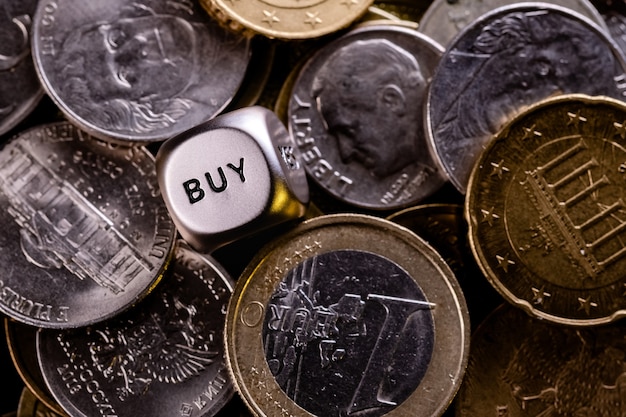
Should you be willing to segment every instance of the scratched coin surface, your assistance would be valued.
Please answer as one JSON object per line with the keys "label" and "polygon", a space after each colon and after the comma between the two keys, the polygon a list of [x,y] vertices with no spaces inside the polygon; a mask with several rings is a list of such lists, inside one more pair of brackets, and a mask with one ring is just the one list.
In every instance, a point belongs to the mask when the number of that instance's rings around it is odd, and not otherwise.
{"label": "scratched coin surface", "polygon": [[553,5],[522,3],[499,8],[475,21],[461,31],[442,58],[431,83],[427,101],[427,131],[429,139],[451,181],[460,192],[465,193],[472,168],[489,139],[512,117],[539,100],[556,94],[577,93],[623,98],[626,77],[625,70],[626,66],[623,54],[609,35],[588,19],[570,10]]}
{"label": "scratched coin surface", "polygon": [[293,86],[288,109],[288,126],[303,156],[305,168],[310,179],[338,200],[362,208],[377,210],[392,210],[412,205],[437,191],[447,181],[429,149],[424,129],[423,106],[428,83],[443,52],[440,46],[414,30],[399,26],[382,25],[360,27],[321,48],[303,66]]}
{"label": "scratched coin surface", "polygon": [[622,320],[603,326],[576,328],[562,326],[533,318],[506,303],[496,310],[481,324],[472,336],[469,362],[463,383],[454,403],[455,417],[543,417],[553,416],[622,417],[626,404],[624,398],[624,383],[626,376],[626,343],[624,336],[626,329]]}
{"label": "scratched coin surface", "polygon": [[308,220],[262,249],[251,262],[238,281],[228,308],[225,333],[228,363],[238,391],[255,415],[264,416],[288,415],[293,416],[439,416],[444,412],[459,386],[465,368],[468,343],[469,321],[464,299],[453,273],[438,254],[414,233],[387,220],[359,214],[322,215]]}
{"label": "scratched coin surface", "polygon": [[225,364],[223,331],[227,305],[232,289],[232,281],[227,272],[211,257],[198,254],[182,241],[178,241],[172,267],[154,291],[134,308],[110,320],[78,329],[40,331],[37,335],[37,352],[42,373],[54,397],[71,417],[113,416],[188,417],[212,417],[233,397],[234,389]]}
{"label": "scratched coin surface", "polygon": [[[434,0],[430,5],[419,22],[418,30],[441,44],[445,46],[449,45],[457,34],[465,27],[483,15],[499,7],[519,3],[519,0]],[[592,3],[588,0],[549,0],[544,2],[566,7],[587,17],[603,29],[608,30],[605,20]]]}
{"label": "scratched coin surface", "polygon": [[153,156],[144,147],[120,147],[95,139],[66,122],[37,126],[21,133],[6,144],[0,152],[0,223],[4,226],[0,238],[0,263],[3,269],[0,275],[0,311],[21,322],[41,327],[64,328],[81,326],[106,319],[124,310],[144,296],[160,278],[171,256],[175,232],[175,228],[159,192]]}
{"label": "scratched coin surface", "polygon": [[33,56],[39,76],[45,89],[69,120],[91,134],[104,140],[122,143],[144,143],[164,140],[216,115],[230,102],[243,80],[249,58],[249,41],[241,36],[230,34],[209,18],[196,2],[185,0],[115,0],[100,2],[87,2],[80,0],[43,0],[38,3],[33,25]]}
{"label": "scratched coin surface", "polygon": [[30,50],[30,36],[33,16],[37,4],[36,0],[3,0],[0,4],[0,136],[9,131],[29,115],[39,102],[44,93],[36,74]]}
{"label": "scratched coin surface", "polygon": [[259,34],[270,38],[289,39],[307,39],[320,37],[347,27],[366,13],[373,0],[348,0],[342,1],[318,0],[199,0],[200,3],[209,14],[232,30],[250,35]]}
{"label": "scratched coin surface", "polygon": [[592,325],[610,322],[626,315],[626,278],[623,272],[626,267],[626,182],[626,106],[623,102],[603,97],[596,98],[580,95],[566,95],[539,103],[517,117],[490,142],[474,169],[469,185],[465,209],[469,224],[470,245],[480,266],[491,283],[506,299],[531,314],[560,324],[577,325]]}

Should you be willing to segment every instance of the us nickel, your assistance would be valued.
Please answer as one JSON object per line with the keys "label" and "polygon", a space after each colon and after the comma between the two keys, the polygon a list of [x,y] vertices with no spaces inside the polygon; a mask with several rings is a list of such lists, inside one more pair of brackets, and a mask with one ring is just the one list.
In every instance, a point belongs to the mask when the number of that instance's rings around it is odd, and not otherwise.
{"label": "us nickel", "polygon": [[304,64],[294,84],[288,109],[288,125],[303,156],[304,165],[310,179],[339,201],[363,208],[375,210],[389,210],[408,206],[425,198],[440,188],[446,180],[428,146],[423,126],[423,104],[427,85],[443,52],[441,47],[413,30],[396,26],[385,25],[358,28],[322,48]]}
{"label": "us nickel", "polygon": [[88,2],[77,0],[46,0],[38,4],[33,27],[33,58],[43,86],[69,120],[93,135],[105,140],[125,144],[161,141],[216,115],[231,101],[243,80],[249,59],[249,40],[225,31],[212,21],[196,3],[186,0],[167,1],[163,0]]}
{"label": "us nickel", "polygon": [[65,328],[82,326],[106,319],[126,309],[144,296],[158,282],[171,257],[175,233],[175,228],[159,193],[153,156],[143,147],[117,147],[95,139],[65,121],[36,127],[21,133],[5,145],[0,154],[0,219],[4,226],[0,242],[0,264],[4,266],[0,284],[0,311],[23,323],[46,328]]}

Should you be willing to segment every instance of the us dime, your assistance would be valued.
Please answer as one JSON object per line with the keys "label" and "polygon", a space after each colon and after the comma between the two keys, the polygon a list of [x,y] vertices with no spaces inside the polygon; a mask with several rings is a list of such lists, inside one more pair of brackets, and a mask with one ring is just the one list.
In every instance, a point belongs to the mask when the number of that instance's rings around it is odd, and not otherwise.
{"label": "us dime", "polygon": [[5,0],[0,3],[0,136],[9,131],[25,118],[36,107],[43,95],[43,91],[36,74],[30,50],[30,39],[32,19],[36,6],[36,0]]}
{"label": "us dime", "polygon": [[619,417],[626,404],[623,397],[623,382],[626,375],[626,344],[624,340],[624,322],[616,322],[606,326],[598,326],[580,329],[556,325],[530,317],[520,310],[508,305],[503,305],[491,314],[478,328],[472,336],[469,362],[464,380],[455,402],[455,417],[505,416],[509,417],[562,416],[590,416]]}
{"label": "us dime", "polygon": [[366,416],[441,416],[457,389],[465,368],[469,325],[465,302],[452,272],[435,251],[412,232],[389,221],[365,215],[342,214],[321,216],[307,221],[260,251],[240,277],[229,304],[225,331],[228,363],[240,395],[255,414],[261,416],[341,416],[355,414]]}
{"label": "us dime", "polygon": [[184,242],[179,240],[172,269],[154,291],[134,308],[110,320],[80,329],[40,331],[37,336],[37,350],[42,373],[54,397],[71,417],[89,417],[97,415],[118,416],[196,416],[209,417],[215,415],[234,394],[233,385],[227,371],[224,358],[223,331],[227,303],[232,291],[232,282],[226,271],[209,256],[203,256],[190,249]]}
{"label": "us dime", "polygon": [[224,30],[211,20],[196,3],[188,0],[115,0],[103,2],[86,2],[79,0],[44,0],[38,4],[33,30],[33,57],[43,86],[69,120],[93,135],[105,140],[123,143],[144,143],[164,140],[216,115],[229,103],[242,82],[249,58],[249,41]]}
{"label": "us dime", "polygon": [[427,131],[430,141],[451,181],[459,191],[465,193],[471,170],[488,141],[509,119],[537,101],[555,94],[578,93],[623,98],[626,63],[623,54],[608,35],[589,20],[570,10],[547,4],[533,3],[503,7],[483,16],[465,28],[448,48],[433,77],[427,100]]}
{"label": "us dime", "polygon": [[447,180],[430,152],[424,131],[423,104],[427,85],[443,51],[440,46],[413,30],[398,26],[382,25],[361,27],[326,45],[306,62],[294,84],[288,110],[288,126],[303,156],[304,165],[310,179],[338,200],[362,208],[377,210],[389,210],[412,205],[438,190]]}
{"label": "us dime", "polygon": [[533,315],[556,323],[581,326],[608,323],[626,315],[625,288],[626,246],[624,242],[626,226],[626,187],[624,181],[626,170],[626,103],[605,97],[593,98],[581,95],[566,95],[538,103],[511,121],[485,149],[471,176],[466,203],[471,248],[480,266],[494,287],[509,301]]}
{"label": "us dime", "polygon": [[66,121],[33,128],[17,135],[0,150],[0,221],[4,230],[0,237],[0,263],[3,269],[0,279],[0,311],[24,323],[41,327],[64,328],[81,326],[106,319],[124,310],[144,296],[157,282],[170,259],[175,233],[175,228],[159,193],[153,156],[143,147],[119,147],[94,139]]}

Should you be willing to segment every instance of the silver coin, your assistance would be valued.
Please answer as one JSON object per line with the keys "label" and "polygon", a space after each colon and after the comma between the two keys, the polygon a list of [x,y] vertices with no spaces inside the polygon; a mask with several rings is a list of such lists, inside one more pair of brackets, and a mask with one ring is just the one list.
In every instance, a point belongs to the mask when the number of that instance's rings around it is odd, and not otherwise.
{"label": "silver coin", "polygon": [[427,85],[443,52],[442,47],[414,30],[399,26],[381,25],[360,27],[324,46],[305,63],[294,84],[288,108],[288,126],[303,156],[304,165],[309,177],[323,189],[341,201],[358,207],[376,210],[390,210],[412,205],[438,190],[446,180],[429,149],[424,132],[423,105]]}
{"label": "silver coin", "polygon": [[228,374],[225,361],[223,332],[226,310],[233,284],[226,271],[209,256],[201,256],[179,240],[172,270],[149,296],[133,309],[111,320],[80,329],[39,331],[37,337],[37,348],[40,367],[53,396],[71,417],[115,416],[186,417],[209,417],[217,413],[234,395],[234,386]]}
{"label": "silver coin", "polygon": [[[601,95],[623,99],[626,86],[626,62],[622,53],[612,39],[596,25],[586,18],[568,9],[543,3],[520,3],[500,8],[485,15],[463,30],[444,54],[431,82],[427,103],[427,131],[429,139],[451,181],[458,190],[465,193],[471,171],[486,143],[509,119],[530,105],[548,96],[567,93],[581,93],[589,95]],[[533,135],[533,127],[529,126],[529,135]]]}
{"label": "silver coin", "polygon": [[[521,0],[434,0],[430,5],[420,20],[418,30],[441,44],[445,46],[449,45],[457,34],[465,27],[484,14],[503,6],[517,3]],[[569,8],[589,18],[606,31],[609,31],[605,20],[591,2],[587,0],[546,0],[545,2]]]}
{"label": "silver coin", "polygon": [[0,152],[0,224],[4,225],[0,239],[0,311],[23,323],[50,328],[66,328],[86,325],[106,319],[124,310],[141,298],[155,285],[171,257],[175,228],[159,192],[153,156],[143,147],[120,147],[97,140],[80,131],[66,121],[33,128],[13,138]]}
{"label": "silver coin", "polygon": [[112,0],[104,2],[86,2],[82,0],[47,0],[39,2],[33,23],[33,56],[42,85],[71,122],[93,135],[107,141],[140,143],[160,141],[183,131],[219,113],[229,102],[237,91],[244,77],[249,58],[249,41],[242,36],[231,34],[220,27],[194,2],[187,0]]}
{"label": "silver coin", "polygon": [[36,6],[36,0],[5,0],[0,2],[0,136],[9,131],[29,115],[39,102],[44,93],[36,73],[30,51],[30,36],[32,19]]}

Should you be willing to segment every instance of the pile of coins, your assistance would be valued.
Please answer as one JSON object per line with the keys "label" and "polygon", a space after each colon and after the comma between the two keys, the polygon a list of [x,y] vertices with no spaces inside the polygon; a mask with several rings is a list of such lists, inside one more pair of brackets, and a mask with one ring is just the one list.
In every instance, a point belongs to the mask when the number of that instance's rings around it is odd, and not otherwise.
{"label": "pile of coins", "polygon": [[626,5],[572,0],[538,3],[462,0],[338,0],[111,0],[0,0],[0,200],[1,236],[0,310],[3,321],[1,416],[287,416],[510,417],[514,416],[617,417],[626,414],[626,335],[621,319],[626,313],[626,34]]}

